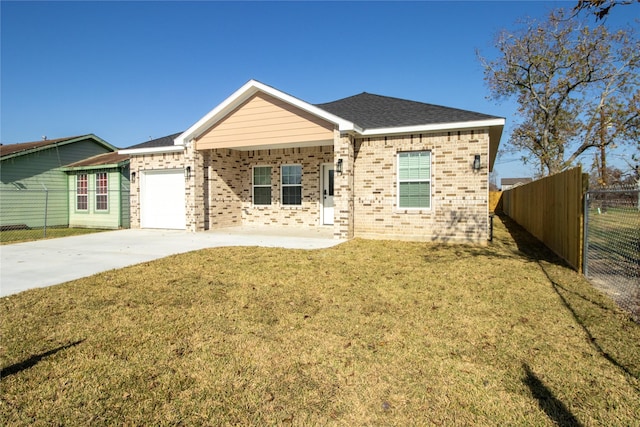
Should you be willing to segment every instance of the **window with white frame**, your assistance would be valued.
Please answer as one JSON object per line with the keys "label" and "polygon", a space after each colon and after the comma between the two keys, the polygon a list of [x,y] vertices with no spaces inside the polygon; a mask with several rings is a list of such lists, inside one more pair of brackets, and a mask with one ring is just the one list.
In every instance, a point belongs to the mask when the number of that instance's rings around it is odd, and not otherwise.
{"label": "window with white frame", "polygon": [[96,174],[96,203],[95,207],[96,211],[103,211],[108,210],[108,174],[105,172],[100,172]]}
{"label": "window with white frame", "polygon": [[301,181],[302,169],[302,165],[283,165],[281,168],[281,197],[282,205],[302,205],[302,186]]}
{"label": "window with white frame", "polygon": [[80,211],[84,211],[88,210],[88,178],[87,174],[76,174],[76,210]]}
{"label": "window with white frame", "polygon": [[271,193],[272,189],[271,184],[271,166],[257,166],[253,168],[253,205],[271,205]]}
{"label": "window with white frame", "polygon": [[428,151],[418,151],[414,152],[402,152],[398,153],[398,208],[416,208],[427,209],[431,208],[431,153]]}

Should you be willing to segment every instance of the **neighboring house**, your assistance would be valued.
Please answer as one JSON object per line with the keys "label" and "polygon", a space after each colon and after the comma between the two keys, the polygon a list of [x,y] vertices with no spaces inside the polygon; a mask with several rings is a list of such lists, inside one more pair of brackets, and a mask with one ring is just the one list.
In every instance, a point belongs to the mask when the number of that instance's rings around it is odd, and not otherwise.
{"label": "neighboring house", "polygon": [[184,132],[120,151],[131,156],[131,227],[156,228],[179,228],[194,231],[244,225],[331,228],[336,239],[353,237],[470,242],[486,242],[488,235],[488,194],[489,178],[505,122],[504,118],[468,111],[365,93],[325,104],[313,105],[252,79]]}
{"label": "neighboring house", "polygon": [[67,165],[63,169],[67,174],[69,194],[69,227],[106,228],[130,228],[129,156],[112,152],[99,155]]}
{"label": "neighboring house", "polygon": [[501,190],[504,191],[514,187],[528,183],[533,181],[533,179],[531,178],[504,178],[502,179],[501,180]]}
{"label": "neighboring house", "polygon": [[65,226],[69,225],[68,178],[63,169],[64,166],[96,155],[116,151],[115,147],[93,134],[79,136],[31,142],[5,145],[0,145],[0,224],[4,229],[15,227],[35,227],[50,226]]}

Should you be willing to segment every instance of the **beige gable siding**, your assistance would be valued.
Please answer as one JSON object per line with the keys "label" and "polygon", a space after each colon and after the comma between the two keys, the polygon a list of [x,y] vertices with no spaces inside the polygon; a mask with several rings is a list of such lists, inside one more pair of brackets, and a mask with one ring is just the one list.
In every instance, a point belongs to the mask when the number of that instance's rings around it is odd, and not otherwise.
{"label": "beige gable siding", "polygon": [[333,140],[333,131],[334,125],[266,94],[259,92],[253,96],[197,139],[196,146],[197,150],[224,148],[234,148],[268,146],[279,146],[287,144],[305,143],[319,141]]}

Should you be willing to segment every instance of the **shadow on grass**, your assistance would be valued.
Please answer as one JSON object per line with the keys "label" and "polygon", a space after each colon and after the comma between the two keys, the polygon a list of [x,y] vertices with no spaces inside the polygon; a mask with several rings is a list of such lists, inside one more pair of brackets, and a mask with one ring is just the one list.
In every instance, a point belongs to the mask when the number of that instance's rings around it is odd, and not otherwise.
{"label": "shadow on grass", "polygon": [[536,262],[543,261],[570,268],[566,262],[543,244],[543,243],[517,223],[510,218],[503,214],[495,215],[504,225],[507,231],[517,246],[519,253],[528,259]]}
{"label": "shadow on grass", "polygon": [[0,379],[16,374],[22,371],[30,368],[36,365],[43,359],[59,352],[60,351],[76,346],[83,342],[85,340],[80,340],[75,342],[59,347],[37,355],[35,355],[26,360],[9,366],[1,369],[0,374]]}
{"label": "shadow on grass", "polygon": [[[532,260],[537,262],[553,289],[576,322],[584,332],[593,348],[606,360],[629,376],[640,380],[640,372],[635,372],[633,360],[628,360],[629,363],[621,362],[621,358],[613,354],[617,350],[613,347],[611,352],[602,346],[596,333],[584,321],[594,313],[581,307],[576,301],[572,301],[573,297],[580,299],[601,310],[606,320],[613,320],[615,313],[611,308],[584,295],[559,282],[553,278],[549,268],[549,264],[570,268],[564,261],[533,236],[512,220],[507,217],[501,217],[502,220],[518,247],[519,251]],[[619,323],[614,322],[612,327],[621,327]]]}
{"label": "shadow on grass", "polygon": [[565,405],[559,400],[555,396],[537,376],[531,370],[527,364],[522,364],[526,375],[523,381],[529,388],[532,395],[538,402],[539,406],[556,425],[561,426],[580,426],[582,425]]}
{"label": "shadow on grass", "polygon": [[[492,241],[485,246],[481,246],[474,243],[469,242],[469,245],[460,245],[454,250],[457,256],[487,257],[502,260],[506,258],[517,259],[526,259],[533,262],[537,262],[541,260],[551,263],[563,266],[567,266],[566,262],[559,257],[523,228],[508,217],[502,214],[496,214],[493,220],[495,225],[498,221],[503,224],[507,233],[501,232],[499,226],[494,226],[494,233]],[[440,240],[444,243],[433,243],[435,249],[451,249],[452,247],[445,238]],[[438,259],[437,250],[423,257],[425,261],[433,261]],[[450,251],[446,251],[441,257],[446,258],[450,257]]]}

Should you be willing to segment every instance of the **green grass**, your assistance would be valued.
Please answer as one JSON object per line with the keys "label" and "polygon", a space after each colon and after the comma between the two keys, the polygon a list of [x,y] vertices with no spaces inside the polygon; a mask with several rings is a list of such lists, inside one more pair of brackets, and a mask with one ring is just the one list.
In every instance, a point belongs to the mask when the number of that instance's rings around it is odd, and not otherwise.
{"label": "green grass", "polygon": [[0,299],[0,324],[3,377],[0,383],[0,425],[124,424],[129,425],[523,425],[636,425],[640,407],[640,326],[511,222],[495,218],[495,241],[487,247],[380,241],[354,240],[330,249],[313,251],[255,248],[220,248],[193,252],[106,273],[46,289],[38,289]]}
{"label": "green grass", "polygon": [[591,209],[589,212],[588,224],[590,245],[594,245],[598,247],[609,248],[606,252],[608,259],[626,261],[639,259],[640,255],[640,211],[633,207],[628,208],[608,208],[600,214],[596,209]]}
{"label": "green grass", "polygon": [[29,241],[72,236],[99,232],[108,230],[104,229],[80,228],[66,228],[47,228],[46,233],[46,237],[43,229],[12,230],[0,231],[0,245]]}

